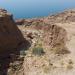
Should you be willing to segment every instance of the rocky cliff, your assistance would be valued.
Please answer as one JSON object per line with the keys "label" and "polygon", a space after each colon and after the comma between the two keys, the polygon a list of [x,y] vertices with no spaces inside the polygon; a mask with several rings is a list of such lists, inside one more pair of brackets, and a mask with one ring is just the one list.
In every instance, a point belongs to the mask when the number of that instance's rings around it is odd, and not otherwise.
{"label": "rocky cliff", "polygon": [[[20,57],[24,55],[24,51],[27,49],[29,49],[27,48],[31,45],[30,44],[23,36],[21,32],[17,26],[13,19],[13,15],[9,13],[8,12],[8,11],[4,9],[0,9],[0,75],[8,75],[8,71],[7,73],[9,67],[10,68],[11,68],[10,64],[11,62],[13,68],[13,65],[19,64],[17,65],[22,66],[23,61],[23,57]],[[24,48],[25,50],[21,52],[21,50],[23,50]],[[9,73],[10,75],[12,74],[10,73]],[[9,69],[11,70],[13,69]],[[17,62],[19,63],[16,63]]]}
{"label": "rocky cliff", "polygon": [[20,43],[24,42],[24,40],[23,36],[18,28],[15,23],[13,19],[13,15],[9,13],[5,10],[4,9],[0,9],[0,54],[2,52],[6,52],[7,50],[11,51],[15,49],[19,46]]}

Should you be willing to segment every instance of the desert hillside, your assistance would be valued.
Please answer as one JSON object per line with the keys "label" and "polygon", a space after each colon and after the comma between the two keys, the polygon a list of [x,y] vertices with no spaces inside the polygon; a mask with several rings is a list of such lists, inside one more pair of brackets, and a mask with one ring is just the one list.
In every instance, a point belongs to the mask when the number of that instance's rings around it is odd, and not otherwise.
{"label": "desert hillside", "polygon": [[[0,71],[1,75],[74,75],[75,73],[75,11],[74,9],[65,11],[57,14],[56,15],[52,15],[47,17],[39,18],[27,19],[23,19],[15,20],[14,22],[12,15],[7,12],[6,10],[2,9],[0,11],[0,26],[1,24],[0,31],[0,42],[1,40],[0,47],[1,47],[0,51],[0,55],[3,55],[0,58]],[[8,56],[5,56],[6,55]],[[6,63],[7,62],[9,63]]]}

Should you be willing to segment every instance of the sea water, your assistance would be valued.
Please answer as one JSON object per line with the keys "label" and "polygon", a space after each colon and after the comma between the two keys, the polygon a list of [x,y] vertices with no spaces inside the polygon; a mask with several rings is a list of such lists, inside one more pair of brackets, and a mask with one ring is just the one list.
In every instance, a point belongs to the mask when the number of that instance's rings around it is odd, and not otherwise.
{"label": "sea water", "polygon": [[13,14],[15,18],[33,18],[47,16],[53,14],[57,14],[55,13],[61,12],[67,9],[70,9],[75,8],[75,0],[0,0],[0,8],[3,8],[7,10]]}

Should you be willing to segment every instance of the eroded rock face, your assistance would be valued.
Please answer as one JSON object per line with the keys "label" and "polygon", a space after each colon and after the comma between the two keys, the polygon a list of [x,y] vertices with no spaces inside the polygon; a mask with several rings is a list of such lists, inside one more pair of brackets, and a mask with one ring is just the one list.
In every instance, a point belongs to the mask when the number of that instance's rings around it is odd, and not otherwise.
{"label": "eroded rock face", "polygon": [[70,9],[72,10],[67,10],[58,14],[49,16],[48,15],[47,20],[51,20],[49,22],[62,23],[66,23],[67,21],[67,23],[71,22],[75,22],[75,9]]}
{"label": "eroded rock face", "polygon": [[15,23],[18,25],[23,25],[24,23],[24,19],[18,19],[20,20],[15,20]]}
{"label": "eroded rock face", "polygon": [[12,14],[8,13],[5,9],[0,9],[0,53],[6,52],[8,49],[9,51],[18,47],[18,45],[24,41],[24,39],[20,31],[16,25],[13,19],[13,18]]}

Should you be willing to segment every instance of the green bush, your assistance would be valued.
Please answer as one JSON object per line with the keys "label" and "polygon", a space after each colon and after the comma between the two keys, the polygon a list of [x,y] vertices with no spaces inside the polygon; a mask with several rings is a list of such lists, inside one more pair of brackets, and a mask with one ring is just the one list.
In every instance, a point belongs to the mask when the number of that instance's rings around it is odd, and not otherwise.
{"label": "green bush", "polygon": [[42,47],[34,47],[32,53],[35,55],[39,55],[39,56],[44,54],[44,51]]}

